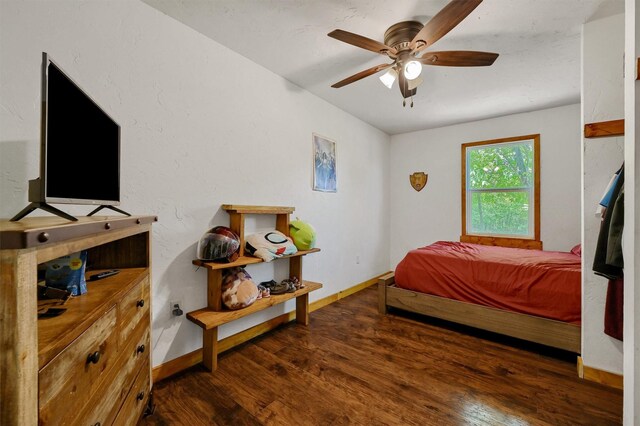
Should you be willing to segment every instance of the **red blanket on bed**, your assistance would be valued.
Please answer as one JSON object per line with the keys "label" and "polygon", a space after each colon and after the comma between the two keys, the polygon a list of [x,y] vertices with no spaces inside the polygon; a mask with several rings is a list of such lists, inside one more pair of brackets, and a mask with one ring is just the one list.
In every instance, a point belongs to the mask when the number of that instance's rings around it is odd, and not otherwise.
{"label": "red blanket on bed", "polygon": [[451,299],[578,324],[581,320],[581,257],[568,252],[546,251],[499,247],[457,242],[439,241],[428,246],[410,251],[397,266],[395,272],[395,282],[398,287]]}

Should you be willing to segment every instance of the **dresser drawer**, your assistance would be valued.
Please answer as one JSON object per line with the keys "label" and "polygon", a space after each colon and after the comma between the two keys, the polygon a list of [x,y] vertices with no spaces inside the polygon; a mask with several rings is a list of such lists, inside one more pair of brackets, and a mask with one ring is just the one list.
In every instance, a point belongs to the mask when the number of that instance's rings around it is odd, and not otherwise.
{"label": "dresser drawer", "polygon": [[76,423],[80,425],[98,425],[105,426],[113,423],[138,374],[145,369],[149,369],[150,334],[148,317],[145,317],[134,332],[131,339],[122,347],[116,363],[100,386],[92,399],[78,417]]}
{"label": "dresser drawer", "polygon": [[140,371],[124,402],[118,416],[113,424],[119,426],[129,426],[136,425],[142,414],[149,398],[150,388],[150,365],[147,359],[147,361]]}
{"label": "dresser drawer", "polygon": [[118,323],[120,331],[120,342],[124,344],[143,317],[148,316],[150,301],[150,280],[149,275],[147,275],[128,292],[118,304],[119,313],[118,316]]}
{"label": "dresser drawer", "polygon": [[109,310],[40,370],[38,378],[38,401],[40,412],[40,425],[47,425],[65,424],[71,422],[85,405],[117,358],[117,334],[113,331],[117,323],[117,314],[115,306]]}

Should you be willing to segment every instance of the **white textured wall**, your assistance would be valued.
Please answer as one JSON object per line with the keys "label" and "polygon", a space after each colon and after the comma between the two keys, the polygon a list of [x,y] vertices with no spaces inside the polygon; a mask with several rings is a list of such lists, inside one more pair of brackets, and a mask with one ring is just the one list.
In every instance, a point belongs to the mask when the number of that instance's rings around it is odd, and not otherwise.
{"label": "white textured wall", "polygon": [[[11,217],[27,204],[27,181],[38,176],[41,51],[45,51],[122,125],[122,208],[134,214],[152,214],[160,216],[153,228],[153,326],[154,366],[201,347],[201,330],[183,317],[171,320],[167,302],[181,299],[185,312],[206,306],[206,272],[192,266],[197,238],[212,225],[228,225],[228,215],[220,209],[220,204],[288,205],[297,207],[294,214],[316,226],[321,252],[304,258],[304,278],[324,283],[324,289],[310,294],[313,301],[388,271],[389,136],[375,129],[139,1],[4,1],[0,2],[0,130],[0,216]],[[329,194],[311,191],[312,131],[337,141],[338,193]],[[221,328],[221,338],[294,308],[293,301]],[[257,281],[286,277],[286,261],[249,268]],[[80,215],[90,212],[90,207],[59,205],[63,210]],[[248,222],[254,229],[274,226],[274,218]]]}
{"label": "white textured wall", "polygon": [[[439,240],[458,240],[461,232],[461,144],[471,142],[539,133],[541,138],[541,238],[546,250],[568,251],[580,241],[580,106],[576,104],[567,106],[507,116],[435,129],[392,136],[391,153],[391,265],[393,269],[408,250],[427,245]],[[429,174],[428,183],[421,192],[417,192],[409,185],[409,175],[417,171],[423,171]]]}
{"label": "white textured wall", "polygon": [[[624,160],[624,137],[609,137],[594,139],[583,139],[583,292],[582,357],[585,365],[619,374],[622,374],[622,343],[604,333],[604,312],[608,280],[593,273],[593,260],[600,228],[601,219],[594,214],[598,203],[612,175],[621,165]],[[582,91],[583,123],[588,123],[620,119],[624,117],[623,59],[624,47],[624,14],[619,14],[589,22],[583,26],[582,39]]]}

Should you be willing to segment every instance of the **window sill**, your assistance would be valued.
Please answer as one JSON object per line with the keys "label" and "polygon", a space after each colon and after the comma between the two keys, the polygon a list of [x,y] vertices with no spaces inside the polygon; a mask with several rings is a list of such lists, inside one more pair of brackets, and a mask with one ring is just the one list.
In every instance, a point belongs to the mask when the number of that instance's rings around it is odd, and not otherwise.
{"label": "window sill", "polygon": [[460,235],[460,242],[506,247],[542,250],[543,244],[540,240],[527,239],[485,236],[471,235]]}

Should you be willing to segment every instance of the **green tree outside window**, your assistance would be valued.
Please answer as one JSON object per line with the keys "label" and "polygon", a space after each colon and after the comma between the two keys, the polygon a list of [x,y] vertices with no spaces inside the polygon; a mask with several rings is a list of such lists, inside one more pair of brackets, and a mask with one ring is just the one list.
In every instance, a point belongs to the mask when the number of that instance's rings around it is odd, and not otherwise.
{"label": "green tree outside window", "polygon": [[532,239],[537,238],[535,214],[536,197],[535,176],[540,167],[536,163],[536,138],[528,135],[527,139],[517,138],[472,143],[463,145],[464,162],[466,166],[463,204],[466,211],[466,234]]}

